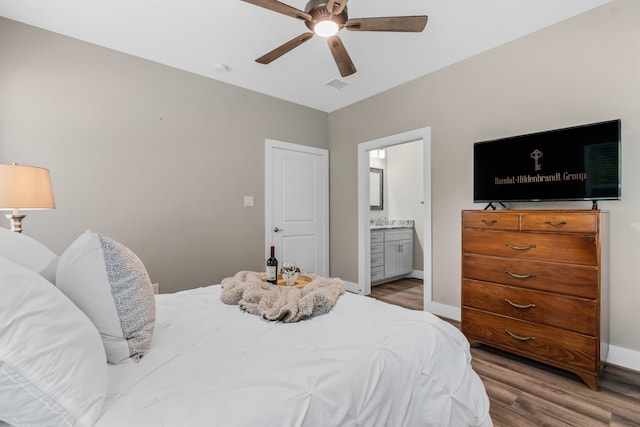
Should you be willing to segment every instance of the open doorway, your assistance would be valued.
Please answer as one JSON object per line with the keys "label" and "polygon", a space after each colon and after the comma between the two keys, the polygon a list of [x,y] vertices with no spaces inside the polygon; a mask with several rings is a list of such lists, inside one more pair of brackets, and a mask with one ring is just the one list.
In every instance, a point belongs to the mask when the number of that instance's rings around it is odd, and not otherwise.
{"label": "open doorway", "polygon": [[[358,144],[358,282],[360,286],[359,293],[366,295],[371,294],[371,226],[372,212],[375,212],[376,216],[381,214],[377,210],[371,211],[371,196],[370,159],[372,150],[388,150],[403,144],[420,142],[422,150],[422,196],[420,201],[420,213],[422,226],[421,235],[423,257],[422,262],[422,274],[424,281],[424,307],[428,307],[427,301],[431,302],[431,247],[431,210],[430,155],[431,151],[430,128],[428,127]],[[382,198],[384,201],[384,193],[381,193]]]}

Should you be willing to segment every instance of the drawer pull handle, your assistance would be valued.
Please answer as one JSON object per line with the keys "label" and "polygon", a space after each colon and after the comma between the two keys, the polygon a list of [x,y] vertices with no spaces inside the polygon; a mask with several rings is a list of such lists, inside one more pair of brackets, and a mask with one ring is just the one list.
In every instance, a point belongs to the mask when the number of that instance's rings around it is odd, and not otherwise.
{"label": "drawer pull handle", "polygon": [[536,245],[534,244],[526,245],[524,246],[514,245],[508,242],[504,244],[514,250],[522,251],[531,249],[536,248]]}
{"label": "drawer pull handle", "polygon": [[549,221],[545,221],[545,224],[555,227],[559,227],[563,226],[567,224],[565,221],[555,222]]}
{"label": "drawer pull handle", "polygon": [[516,308],[521,309],[526,309],[535,308],[536,306],[536,304],[530,304],[524,305],[518,304],[513,302],[508,299],[503,300],[510,305]]}
{"label": "drawer pull handle", "polygon": [[509,271],[511,270],[505,269],[504,272],[509,275],[513,277],[518,279],[522,279],[535,278],[536,276],[536,274],[535,273],[527,274],[519,274]]}
{"label": "drawer pull handle", "polygon": [[482,219],[481,222],[489,226],[492,226],[494,225],[499,221],[495,220],[488,220]]}
{"label": "drawer pull handle", "polygon": [[525,337],[517,335],[511,332],[507,329],[505,329],[505,333],[512,337],[513,338],[520,341],[527,341],[534,340],[537,338],[534,336]]}

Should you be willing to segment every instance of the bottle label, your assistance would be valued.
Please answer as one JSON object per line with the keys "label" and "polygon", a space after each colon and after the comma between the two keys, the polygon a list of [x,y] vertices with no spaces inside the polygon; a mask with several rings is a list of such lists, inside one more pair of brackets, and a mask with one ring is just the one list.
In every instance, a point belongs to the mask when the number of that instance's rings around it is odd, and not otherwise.
{"label": "bottle label", "polygon": [[266,276],[268,281],[274,281],[277,279],[276,268],[275,266],[267,266],[266,269]]}

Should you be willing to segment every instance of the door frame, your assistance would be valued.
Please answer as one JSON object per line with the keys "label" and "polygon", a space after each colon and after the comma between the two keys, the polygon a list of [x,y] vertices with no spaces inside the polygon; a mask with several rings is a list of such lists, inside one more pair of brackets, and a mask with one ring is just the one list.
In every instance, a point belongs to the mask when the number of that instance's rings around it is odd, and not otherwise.
{"label": "door frame", "polygon": [[325,272],[317,272],[318,274],[328,276],[330,271],[329,259],[329,169],[329,151],[324,149],[269,139],[265,139],[265,198],[264,202],[265,216],[265,256],[269,256],[269,248],[271,244],[273,221],[272,213],[273,187],[273,149],[280,149],[292,151],[320,156],[324,164],[325,174],[323,178],[322,193],[318,196],[324,198],[323,227],[322,237],[324,241]]}
{"label": "door frame", "polygon": [[424,305],[425,311],[431,306],[432,300],[432,235],[431,212],[431,127],[425,127],[361,143],[358,146],[358,275],[359,293],[366,295],[371,294],[370,247],[369,159],[369,151],[415,141],[422,140],[423,144],[423,195],[424,207],[423,213],[424,231],[423,238],[424,246],[423,251]]}

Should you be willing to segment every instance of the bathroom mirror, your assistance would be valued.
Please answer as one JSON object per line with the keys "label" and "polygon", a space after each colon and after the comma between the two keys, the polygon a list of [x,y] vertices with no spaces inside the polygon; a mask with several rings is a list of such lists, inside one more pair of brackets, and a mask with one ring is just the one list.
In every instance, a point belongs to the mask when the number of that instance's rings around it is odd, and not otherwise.
{"label": "bathroom mirror", "polygon": [[370,168],[370,210],[383,210],[383,170],[378,168]]}

